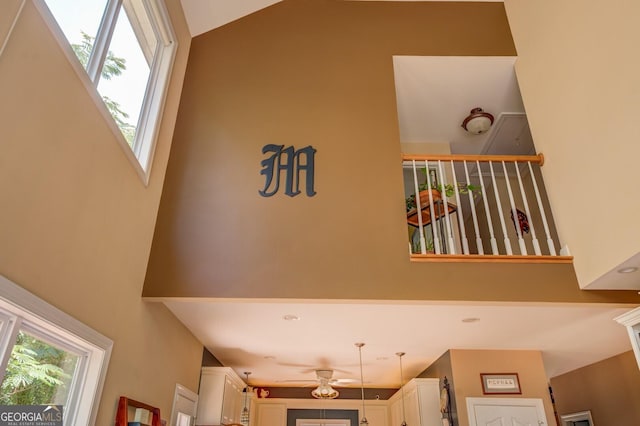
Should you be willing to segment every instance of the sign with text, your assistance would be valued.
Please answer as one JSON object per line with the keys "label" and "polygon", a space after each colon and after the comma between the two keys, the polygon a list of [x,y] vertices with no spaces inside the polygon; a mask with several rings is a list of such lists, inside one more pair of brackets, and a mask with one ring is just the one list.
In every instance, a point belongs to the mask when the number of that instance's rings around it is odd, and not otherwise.
{"label": "sign with text", "polygon": [[63,426],[63,405],[0,405],[0,426]]}
{"label": "sign with text", "polygon": [[484,394],[521,394],[521,392],[518,375],[517,373],[504,373],[486,374],[482,373],[481,376],[483,391]]}
{"label": "sign with text", "polygon": [[260,173],[265,176],[265,187],[258,193],[264,197],[270,197],[277,193],[280,187],[281,179],[284,179],[285,194],[291,197],[296,196],[300,194],[301,175],[303,172],[305,184],[304,186],[307,197],[313,197],[316,193],[314,187],[314,176],[315,156],[316,150],[311,146],[307,146],[296,150],[293,146],[285,147],[283,145],[267,144],[262,149],[262,154],[271,154],[267,158],[261,161],[262,169]]}

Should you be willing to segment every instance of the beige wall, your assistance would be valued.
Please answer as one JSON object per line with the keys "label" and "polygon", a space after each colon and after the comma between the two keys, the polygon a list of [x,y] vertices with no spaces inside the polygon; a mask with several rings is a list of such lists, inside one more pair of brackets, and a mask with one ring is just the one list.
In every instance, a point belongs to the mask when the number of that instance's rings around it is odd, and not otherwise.
{"label": "beige wall", "polygon": [[561,415],[590,410],[595,425],[635,426],[640,424],[640,371],[632,350],[619,355],[556,377],[552,378],[551,383],[558,415]]}
{"label": "beige wall", "polygon": [[638,201],[634,184],[637,179],[637,159],[640,154],[640,130],[636,124],[640,111],[638,99],[640,92],[640,58],[636,53],[640,31],[636,17],[640,15],[640,3],[634,0],[622,0],[617,2],[569,0],[559,2],[554,0],[524,1],[506,0],[505,4],[518,55],[516,71],[528,118],[537,149],[545,154],[547,161],[543,171],[561,240],[569,246],[574,256],[578,279],[582,288],[638,252],[637,242],[640,237],[640,223],[637,219]]}
{"label": "beige wall", "polygon": [[[466,397],[502,397],[541,398],[543,402],[548,424],[552,426],[556,424],[553,408],[548,388],[548,383],[540,351],[516,350],[457,350],[451,349],[450,353],[454,379],[456,402],[459,426],[469,426],[469,421],[466,402]],[[483,395],[480,373],[518,373],[522,395]]]}
{"label": "beige wall", "polygon": [[[285,1],[193,39],[178,120],[144,291],[148,297],[220,297],[370,299],[606,301],[636,300],[636,293],[579,293],[572,265],[423,264],[409,262],[392,55],[515,55],[502,3],[402,2],[351,2],[320,0],[316,1]],[[316,147],[316,197],[286,197],[282,192],[266,199],[258,195],[265,182],[260,172],[261,148],[268,143],[299,147],[310,145]]]}
{"label": "beige wall", "polygon": [[[28,0],[0,61],[0,201],[0,273],[113,340],[114,346],[96,424],[113,424],[118,396],[123,395],[160,407],[164,418],[169,418],[175,383],[197,390],[202,346],[164,306],[143,302],[140,298],[153,231],[190,42],[178,0],[166,1],[180,42],[149,186],[145,187],[73,69],[32,3]],[[2,1],[0,5],[0,17],[12,12],[12,3]]]}
{"label": "beige wall", "polygon": [[3,12],[0,16],[0,55],[2,54],[3,48],[8,40],[15,19],[19,12],[21,6],[23,2],[20,0],[7,0],[3,2],[1,11]]}

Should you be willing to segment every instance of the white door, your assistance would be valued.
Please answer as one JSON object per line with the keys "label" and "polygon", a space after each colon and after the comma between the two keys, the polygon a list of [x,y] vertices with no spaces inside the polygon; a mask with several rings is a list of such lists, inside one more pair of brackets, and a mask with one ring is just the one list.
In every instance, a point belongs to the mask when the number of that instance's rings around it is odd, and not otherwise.
{"label": "white door", "polygon": [[547,426],[547,421],[545,416],[543,403],[541,399],[521,398],[467,398],[467,404],[470,426]]}
{"label": "white door", "polygon": [[177,384],[175,391],[171,417],[171,426],[191,426],[194,422],[197,410],[198,395],[180,384]]}

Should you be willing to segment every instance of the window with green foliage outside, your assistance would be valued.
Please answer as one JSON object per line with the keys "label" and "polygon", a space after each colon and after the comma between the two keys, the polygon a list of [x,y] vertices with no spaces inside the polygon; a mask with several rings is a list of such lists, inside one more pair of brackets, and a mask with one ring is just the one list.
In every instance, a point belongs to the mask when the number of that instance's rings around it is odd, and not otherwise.
{"label": "window with green foliage outside", "polygon": [[70,384],[76,368],[78,356],[37,338],[21,330],[18,334],[9,359],[1,387],[0,398],[0,405],[33,405],[47,404],[66,405]]}
{"label": "window with green foliage outside", "polygon": [[162,0],[44,0],[43,14],[57,38],[64,46],[65,51],[71,49],[84,69],[93,87],[97,92],[121,133],[145,172],[149,170],[158,125],[175,53],[175,38]]}

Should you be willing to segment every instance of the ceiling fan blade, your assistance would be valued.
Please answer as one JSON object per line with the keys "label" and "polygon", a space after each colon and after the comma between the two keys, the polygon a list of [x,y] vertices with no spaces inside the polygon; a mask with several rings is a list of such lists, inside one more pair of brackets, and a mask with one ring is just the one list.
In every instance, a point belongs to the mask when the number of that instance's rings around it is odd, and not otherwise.
{"label": "ceiling fan blade", "polygon": [[351,378],[343,378],[341,379],[334,379],[329,382],[332,384],[337,384],[335,385],[346,384],[351,384],[360,383],[360,380]]}

